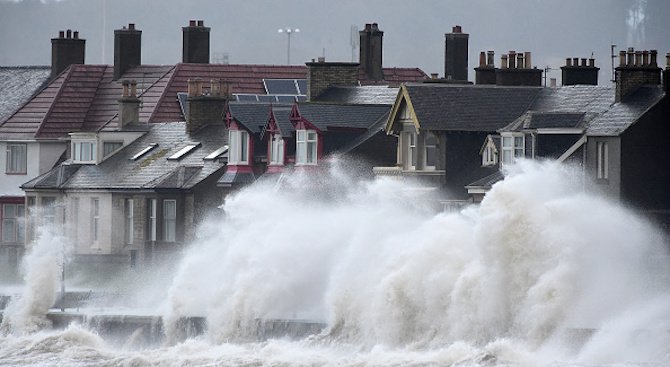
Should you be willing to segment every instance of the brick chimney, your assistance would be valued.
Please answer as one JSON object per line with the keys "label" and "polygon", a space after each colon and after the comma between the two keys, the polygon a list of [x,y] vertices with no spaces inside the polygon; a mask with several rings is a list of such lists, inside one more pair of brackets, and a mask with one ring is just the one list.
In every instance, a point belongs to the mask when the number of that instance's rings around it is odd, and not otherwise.
{"label": "brick chimney", "polygon": [[489,51],[485,52],[480,52],[480,59],[479,66],[475,68],[475,84],[496,85],[496,69],[494,63],[494,51]]}
{"label": "brick chimney", "polygon": [[578,58],[566,58],[566,65],[561,67],[562,73],[562,86],[577,85],[598,85],[598,72],[601,69],[595,66],[595,59],[593,58],[588,59],[588,64],[586,58],[581,58],[581,65]]}
{"label": "brick chimney", "polygon": [[624,99],[627,95],[643,85],[659,85],[661,82],[661,70],[657,64],[657,50],[643,51],[636,51],[631,47],[626,51],[620,51],[619,59],[620,63],[616,69],[616,91],[615,100],[618,102]]}
{"label": "brick chimney", "polygon": [[380,81],[384,79],[382,64],[382,51],[383,31],[379,30],[377,22],[370,24],[366,24],[365,29],[359,32],[360,38],[360,67],[364,72],[368,79],[374,81]]}
{"label": "brick chimney", "polygon": [[52,47],[51,78],[54,78],[69,66],[73,64],[84,64],[85,56],[85,40],[79,38],[79,32],[68,29],[67,31],[59,31],[59,37],[51,39]]}
{"label": "brick chimney", "polygon": [[530,52],[518,53],[515,51],[510,51],[509,53],[501,56],[501,67],[496,70],[496,85],[515,86],[542,86],[542,70],[532,67]]}
{"label": "brick chimney", "polygon": [[208,64],[210,60],[210,28],[204,26],[204,20],[190,20],[188,27],[182,27],[183,33],[183,54],[182,63],[199,63]]}
{"label": "brick chimney", "polygon": [[307,99],[311,100],[316,97],[330,87],[338,85],[343,86],[355,86],[359,85],[358,77],[359,63],[337,62],[326,62],[321,57],[319,60],[306,63],[308,67],[307,84],[308,84]]}
{"label": "brick chimney", "polygon": [[203,80],[198,78],[188,80],[188,95],[187,99],[188,107],[188,112],[186,118],[186,132],[190,134],[199,130],[209,124],[223,122],[223,116],[225,104],[231,93],[229,84],[219,79],[212,79],[209,86],[205,86]]}
{"label": "brick chimney", "polygon": [[122,96],[118,101],[119,105],[118,124],[118,129],[122,130],[124,126],[130,123],[138,123],[139,121],[140,100],[137,95],[137,82],[134,80],[123,80],[122,84],[123,88],[123,92]]}
{"label": "brick chimney", "polygon": [[135,29],[135,24],[130,23],[126,29],[125,25],[122,29],[114,30],[114,80],[118,80],[131,67],[141,65],[141,37],[142,31]]}
{"label": "brick chimney", "polygon": [[445,71],[444,76],[446,80],[467,81],[468,79],[468,75],[467,71],[468,65],[468,44],[469,34],[465,33],[462,33],[462,27],[457,25],[452,28],[452,33],[445,33]]}

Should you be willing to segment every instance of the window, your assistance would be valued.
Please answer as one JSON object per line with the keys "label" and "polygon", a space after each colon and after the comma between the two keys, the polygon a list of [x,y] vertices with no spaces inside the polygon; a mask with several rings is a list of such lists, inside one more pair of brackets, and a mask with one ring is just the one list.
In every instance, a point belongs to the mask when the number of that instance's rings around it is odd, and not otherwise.
{"label": "window", "polygon": [[204,160],[213,160],[218,158],[224,153],[228,151],[228,146],[226,145],[223,146],[217,149],[205,157]]}
{"label": "window", "polygon": [[425,136],[425,162],[424,169],[435,169],[437,165],[437,139],[435,135],[431,132],[427,132]]}
{"label": "window", "polygon": [[230,130],[229,135],[229,157],[228,164],[249,164],[249,135],[247,131],[241,130]]}
{"label": "window", "polygon": [[73,161],[77,163],[91,163],[96,161],[97,157],[97,150],[95,141],[84,141],[82,142],[73,142],[72,146],[73,148]]}
{"label": "window", "polygon": [[278,133],[272,136],[270,144],[270,165],[282,165],[284,162],[284,140]]}
{"label": "window", "polygon": [[133,244],[133,237],[134,233],[133,228],[134,215],[133,213],[134,209],[133,206],[134,202],[133,199],[125,199],[124,202],[125,224],[125,244]]}
{"label": "window", "polygon": [[72,233],[73,239],[77,242],[79,235],[79,230],[78,232],[79,224],[79,217],[80,203],[80,199],[78,198],[73,198],[71,204],[71,210],[72,216],[71,214],[72,223],[71,221],[72,229]]}
{"label": "window", "polygon": [[482,166],[489,166],[497,164],[498,160],[498,155],[494,147],[490,143],[484,150],[483,154],[482,155]]}
{"label": "window", "polygon": [[149,213],[149,241],[156,241],[157,227],[157,199],[150,199],[148,207]]}
{"label": "window", "polygon": [[502,164],[512,164],[516,159],[524,157],[524,139],[523,135],[508,135],[506,136],[502,136],[502,145],[503,157]]}
{"label": "window", "polygon": [[167,158],[169,160],[179,160],[192,151],[196,148],[200,146],[200,143],[190,143],[181,149],[177,152]]}
{"label": "window", "polygon": [[312,130],[297,130],[296,147],[296,164],[301,165],[313,165],[317,164],[317,135],[316,131]]}
{"label": "window", "polygon": [[41,197],[42,211],[43,214],[42,217],[44,225],[53,225],[55,222],[55,197]]}
{"label": "window", "polygon": [[163,200],[163,240],[167,242],[176,242],[176,200]]}
{"label": "window", "polygon": [[608,179],[608,147],[607,142],[596,142],[596,175],[597,179],[601,179],[605,180]]}
{"label": "window", "polygon": [[99,239],[99,217],[100,213],[99,200],[98,198],[91,198],[91,216],[92,220],[91,225],[91,235],[93,242],[97,242]]}
{"label": "window", "polygon": [[24,219],[25,213],[23,204],[2,204],[2,242],[20,243],[24,243]]}
{"label": "window", "polygon": [[140,158],[158,146],[158,144],[154,143],[153,143],[148,146],[144,148],[133,156],[133,157],[129,158],[132,160],[136,160]]}
{"label": "window", "polygon": [[400,134],[400,138],[399,140],[401,156],[401,161],[403,168],[407,170],[411,169],[415,169],[417,165],[417,133],[415,128],[412,123],[403,123],[403,130]]}
{"label": "window", "polygon": [[108,156],[123,146],[123,142],[104,142],[103,145],[103,157],[107,157]]}
{"label": "window", "polygon": [[27,144],[11,144],[7,143],[6,168],[6,174],[27,174]]}

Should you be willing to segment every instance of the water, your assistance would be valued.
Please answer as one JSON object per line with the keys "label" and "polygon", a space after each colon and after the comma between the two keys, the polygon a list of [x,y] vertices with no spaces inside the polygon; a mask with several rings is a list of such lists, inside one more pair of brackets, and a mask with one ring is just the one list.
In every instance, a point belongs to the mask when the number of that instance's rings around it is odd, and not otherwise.
{"label": "water", "polygon": [[[346,175],[336,166],[318,178],[290,177],[280,189],[267,182],[235,193],[201,230],[199,239],[189,247],[169,286],[146,284],[152,296],[141,306],[163,313],[170,344],[140,350],[131,343],[112,343],[79,325],[60,331],[5,332],[0,338],[0,365],[66,365],[151,366],[155,365],[260,366],[597,366],[670,366],[670,264],[666,244],[656,230],[636,215],[585,191],[576,171],[558,164],[525,162],[515,167],[504,181],[496,185],[479,207],[470,207],[459,213],[439,213],[424,204],[434,193],[411,184],[389,180],[361,181]],[[256,341],[253,336],[256,319],[314,319],[328,324],[323,333],[298,341],[281,340]],[[210,327],[205,335],[183,341],[172,338],[177,320],[184,316],[205,316]],[[44,310],[24,304],[17,309],[37,314]]]}

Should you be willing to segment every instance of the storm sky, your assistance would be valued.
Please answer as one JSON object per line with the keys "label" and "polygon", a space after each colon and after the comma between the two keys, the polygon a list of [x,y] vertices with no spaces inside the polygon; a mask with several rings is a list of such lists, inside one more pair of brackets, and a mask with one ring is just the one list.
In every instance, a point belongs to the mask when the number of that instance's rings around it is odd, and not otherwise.
{"label": "storm sky", "polygon": [[[670,0],[433,0],[288,0],[274,1],[252,0],[237,1],[219,0],[186,1],[164,0],[22,0],[0,0],[0,65],[48,65],[50,61],[50,39],[57,36],[59,30],[76,29],[86,41],[86,64],[113,63],[113,30],[133,22],[142,32],[142,61],[146,64],[173,64],[181,61],[181,27],[188,24],[189,19],[202,19],[211,29],[211,54],[214,59],[225,53],[231,63],[285,64],[287,60],[287,35],[276,32],[280,27],[300,28],[300,33],[291,36],[291,64],[299,64],[324,55],[328,61],[352,61],[351,26],[362,28],[365,23],[377,22],[384,32],[383,61],[385,67],[419,67],[427,73],[444,73],[444,33],[450,32],[454,25],[462,25],[464,33],[469,33],[469,70],[477,65],[479,51],[495,50],[497,66],[501,53],[512,50],[533,52],[533,66],[558,69],[567,57],[590,57],[593,53],[600,70],[600,84],[607,83],[610,78],[610,44],[616,44],[617,48],[658,49],[660,66],[665,66],[664,55],[670,51]],[[560,69],[549,72],[549,77],[560,78]],[[357,47],[353,56],[358,59]]]}

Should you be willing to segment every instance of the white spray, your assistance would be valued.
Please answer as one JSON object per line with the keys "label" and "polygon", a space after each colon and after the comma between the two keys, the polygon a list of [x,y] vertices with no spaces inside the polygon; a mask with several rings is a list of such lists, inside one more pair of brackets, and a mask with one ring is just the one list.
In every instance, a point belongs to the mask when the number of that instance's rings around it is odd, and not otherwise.
{"label": "white spray", "polygon": [[645,20],[646,16],[647,0],[635,0],[633,4],[628,11],[628,16],[626,22],[628,27],[627,44],[632,47],[635,46],[642,46],[645,41]]}
{"label": "white spray", "polygon": [[24,259],[22,265],[22,271],[24,275],[24,288],[20,295],[12,298],[4,312],[0,332],[20,335],[32,333],[50,325],[46,315],[50,307],[54,304],[60,284],[61,273],[65,255],[64,250],[65,239],[57,234],[53,228],[44,227],[39,230],[38,239],[33,243],[29,253]]}

